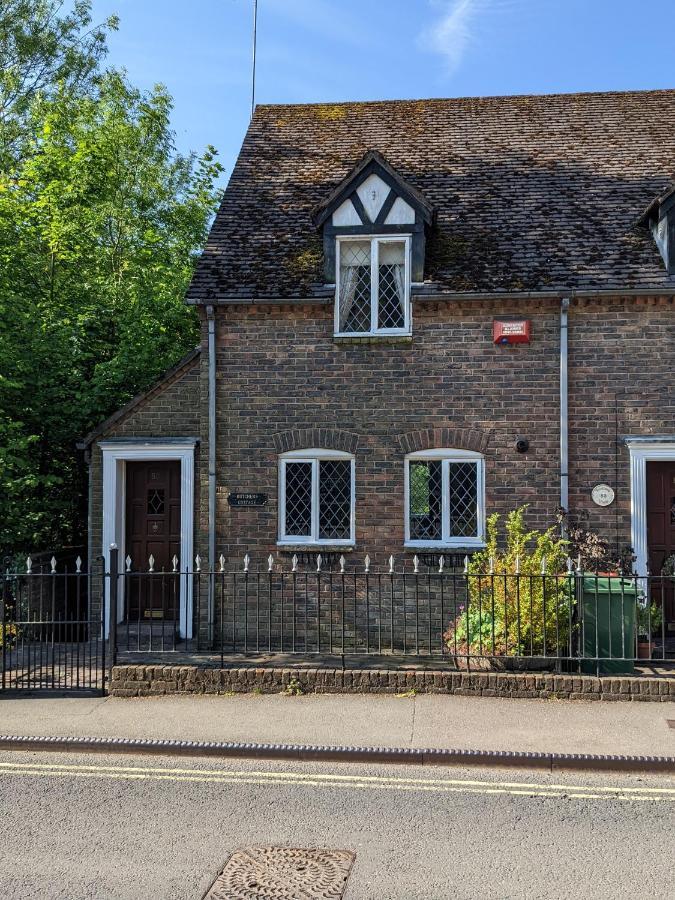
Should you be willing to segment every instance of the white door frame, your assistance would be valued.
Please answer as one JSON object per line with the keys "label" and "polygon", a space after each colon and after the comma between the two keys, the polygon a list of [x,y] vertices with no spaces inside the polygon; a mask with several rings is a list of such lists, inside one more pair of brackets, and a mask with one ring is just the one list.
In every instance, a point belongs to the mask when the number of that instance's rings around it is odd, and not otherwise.
{"label": "white door frame", "polygon": [[[103,455],[103,521],[102,546],[107,570],[110,571],[110,550],[113,545],[119,549],[119,570],[124,573],[126,552],[125,542],[126,530],[126,461],[179,461],[181,465],[181,507],[179,571],[183,573],[192,572],[194,517],[194,459],[196,439],[184,439],[180,438],[158,443],[140,439],[132,441],[102,441],[98,443]],[[184,574],[180,578],[180,598],[179,635],[184,638],[192,638],[192,577]],[[105,581],[104,633],[107,638],[109,627],[109,579]],[[118,623],[124,620],[124,591],[119,591]]]}
{"label": "white door frame", "polygon": [[647,516],[647,490],[646,465],[648,461],[675,461],[675,436],[653,437],[636,437],[624,438],[630,453],[631,513],[631,541],[636,560],[636,570],[639,575],[646,575],[648,567]]}

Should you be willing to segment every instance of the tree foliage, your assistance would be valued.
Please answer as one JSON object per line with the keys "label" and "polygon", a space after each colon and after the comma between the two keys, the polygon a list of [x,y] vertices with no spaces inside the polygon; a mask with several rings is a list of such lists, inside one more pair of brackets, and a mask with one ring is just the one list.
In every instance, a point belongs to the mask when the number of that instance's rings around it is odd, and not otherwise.
{"label": "tree foliage", "polygon": [[[211,146],[201,156],[177,154],[170,125],[171,98],[161,85],[147,94],[133,87],[123,72],[104,70],[105,28],[90,29],[90,3],[79,1],[70,17],[60,17],[60,2],[11,0],[8,8],[16,13],[13,36],[0,35],[0,52],[13,47],[16,72],[31,73],[0,82],[0,133],[4,151],[0,175],[0,552],[60,547],[83,537],[85,486],[83,464],[75,446],[78,437],[147,385],[198,341],[196,317],[183,303],[183,295],[218,199],[216,180],[222,170]],[[37,5],[47,26],[37,32],[20,18]],[[2,9],[0,28],[6,27],[7,8]],[[25,90],[18,100],[18,84]]]}

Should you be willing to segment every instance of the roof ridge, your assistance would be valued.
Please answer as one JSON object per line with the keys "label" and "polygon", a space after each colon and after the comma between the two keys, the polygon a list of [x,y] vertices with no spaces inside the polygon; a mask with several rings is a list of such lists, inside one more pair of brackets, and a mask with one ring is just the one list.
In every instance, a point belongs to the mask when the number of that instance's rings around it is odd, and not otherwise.
{"label": "roof ridge", "polygon": [[330,106],[346,106],[393,105],[412,103],[458,103],[485,100],[493,101],[568,98],[581,97],[586,98],[615,97],[620,96],[669,95],[675,94],[675,88],[653,88],[599,91],[580,91],[540,93],[466,95],[453,97],[418,97],[360,100],[336,100],[318,101],[303,103],[273,103],[256,105],[256,110],[275,109],[285,108],[290,109],[315,108]]}

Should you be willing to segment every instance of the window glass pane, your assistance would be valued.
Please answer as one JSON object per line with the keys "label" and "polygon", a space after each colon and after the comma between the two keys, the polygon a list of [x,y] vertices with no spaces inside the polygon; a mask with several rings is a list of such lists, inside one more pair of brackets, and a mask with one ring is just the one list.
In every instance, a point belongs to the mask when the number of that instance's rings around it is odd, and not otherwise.
{"label": "window glass pane", "polygon": [[405,242],[379,242],[379,249],[378,328],[387,329],[397,329],[405,327]]}
{"label": "window glass pane", "polygon": [[287,462],[285,470],[285,536],[306,537],[311,537],[312,466],[312,462]]}
{"label": "window glass pane", "polygon": [[450,537],[477,537],[477,465],[473,463],[451,463],[449,465],[449,512],[450,518],[449,529]]}
{"label": "window glass pane", "polygon": [[324,460],[319,463],[319,539],[349,539],[351,535],[351,477],[352,469],[350,460]]}
{"label": "window glass pane", "polygon": [[342,241],[340,245],[339,317],[340,332],[370,332],[371,326],[371,241]]}
{"label": "window glass pane", "polygon": [[409,467],[410,540],[442,540],[442,465],[440,461],[411,461]]}
{"label": "window glass pane", "polygon": [[165,490],[160,488],[158,489],[152,489],[148,490],[147,501],[147,511],[148,515],[162,515],[165,511]]}

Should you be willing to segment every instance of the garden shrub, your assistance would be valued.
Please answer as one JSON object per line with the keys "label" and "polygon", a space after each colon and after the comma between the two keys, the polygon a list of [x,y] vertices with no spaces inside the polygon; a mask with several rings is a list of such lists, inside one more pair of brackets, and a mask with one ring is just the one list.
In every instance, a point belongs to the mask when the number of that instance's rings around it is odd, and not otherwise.
{"label": "garden shrub", "polygon": [[525,530],[525,506],[509,513],[505,520],[504,540],[500,542],[500,514],[492,514],[487,521],[487,543],[484,549],[473,555],[468,565],[466,602],[457,606],[457,614],[444,635],[449,651],[458,656],[533,656],[568,655],[572,627],[573,587],[566,572],[567,542],[558,536],[554,527],[545,531]]}

